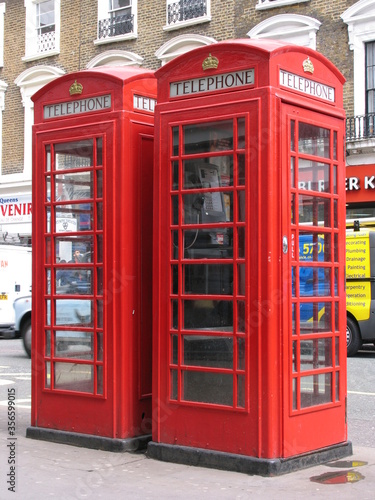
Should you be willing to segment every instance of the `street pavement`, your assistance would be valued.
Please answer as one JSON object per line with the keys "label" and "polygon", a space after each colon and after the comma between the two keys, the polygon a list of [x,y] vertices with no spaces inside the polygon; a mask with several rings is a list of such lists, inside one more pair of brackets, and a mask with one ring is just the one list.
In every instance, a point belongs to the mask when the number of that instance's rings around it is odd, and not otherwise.
{"label": "street pavement", "polygon": [[15,445],[15,492],[8,490],[12,483],[7,483],[10,466],[7,462],[12,455],[8,445],[10,441],[4,417],[0,422],[0,499],[19,498],[23,500],[52,498],[68,500],[73,499],[97,499],[109,497],[113,499],[216,499],[244,499],[251,498],[273,499],[330,498],[372,500],[375,496],[375,448],[357,447],[353,442],[353,455],[330,464],[325,464],[275,477],[264,477],[163,462],[148,458],[146,452],[126,453],[115,453],[26,438],[26,430],[30,422],[30,413],[24,409],[17,411],[17,425]]}
{"label": "street pavement", "polygon": [[[350,499],[371,500],[375,498],[375,450],[373,434],[373,405],[358,405],[368,416],[366,421],[361,420],[354,410],[359,397],[365,397],[372,402],[371,379],[363,379],[361,386],[366,396],[352,395],[350,428],[353,441],[353,455],[329,464],[324,464],[275,477],[265,477],[157,461],[148,457],[146,452],[128,453],[115,453],[26,438],[26,430],[30,425],[30,364],[17,341],[9,341],[1,346],[3,355],[0,371],[0,500],[14,499],[99,499],[104,498],[137,500],[158,499],[162,500],[197,499],[286,499]],[[15,436],[9,434],[7,403],[6,396],[13,387],[17,387]],[[356,361],[360,374],[372,367],[373,358],[367,360],[359,357]],[[8,490],[13,487],[9,474],[14,474],[15,484],[14,491]],[[354,387],[358,385],[355,378]]]}

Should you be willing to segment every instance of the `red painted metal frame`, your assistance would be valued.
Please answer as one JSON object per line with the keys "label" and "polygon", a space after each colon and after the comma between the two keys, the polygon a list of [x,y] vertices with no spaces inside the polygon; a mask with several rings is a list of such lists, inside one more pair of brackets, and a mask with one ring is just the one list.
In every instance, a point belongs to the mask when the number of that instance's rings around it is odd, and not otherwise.
{"label": "red painted metal frame", "polygon": [[[288,177],[289,173],[288,157],[285,153],[286,127],[283,117],[283,105],[291,105],[309,120],[308,111],[315,111],[324,124],[326,117],[332,117],[332,125],[340,136],[339,148],[344,136],[343,86],[344,78],[328,60],[315,51],[274,41],[237,40],[197,49],[172,61],[156,72],[158,83],[158,102],[155,119],[154,250],[153,406],[156,423],[153,428],[153,442],[162,444],[202,448],[268,459],[296,455],[343,442],[347,439],[345,413],[346,380],[345,349],[340,350],[340,366],[335,368],[340,374],[340,399],[331,407],[315,407],[309,411],[306,425],[298,414],[291,423],[290,394],[292,353],[290,341],[291,319],[287,301],[290,297],[290,265],[283,253],[282,236],[291,232]],[[218,405],[195,403],[170,399],[171,346],[169,341],[171,314],[169,305],[171,288],[170,269],[171,174],[168,167],[173,159],[170,127],[191,123],[213,122],[243,114],[247,117],[246,158],[246,270],[246,373],[246,406],[242,410]],[[171,86],[179,82],[212,77],[250,68],[254,69],[254,80],[252,84],[208,92],[199,92],[201,83],[197,83],[193,92],[177,97],[170,97]],[[338,266],[339,271],[340,343],[343,347],[345,335],[345,295],[343,285],[345,233],[344,162],[340,152],[338,168],[338,229],[340,252]],[[300,92],[298,88],[286,88],[280,84],[280,70],[334,88],[334,102]],[[218,60],[218,67],[204,70],[201,65],[210,54]],[[317,437],[314,424],[324,420],[326,424]],[[290,437],[294,432],[296,442],[291,442]],[[308,58],[314,67],[312,75]],[[302,69],[305,61],[308,72]],[[300,423],[303,431],[297,431]]]}
{"label": "red painted metal frame", "polygon": [[[32,426],[37,427],[112,438],[128,438],[149,434],[151,430],[151,323],[152,257],[148,249],[152,230],[152,198],[153,112],[152,108],[138,109],[135,105],[136,96],[140,96],[152,102],[156,99],[156,83],[153,72],[136,68],[99,68],[66,75],[47,85],[34,96],[35,108],[35,124],[33,130],[33,254],[32,377]],[[96,384],[91,394],[80,391],[55,389],[53,382],[46,388],[45,361],[55,362],[58,358],[46,354],[44,330],[46,326],[45,296],[54,302],[60,295],[48,294],[45,270],[63,268],[64,264],[49,263],[44,250],[49,240],[53,242],[60,233],[46,231],[46,214],[45,171],[45,146],[85,139],[103,139],[103,166],[90,166],[93,172],[102,169],[102,198],[93,198],[95,216],[101,202],[103,209],[103,229],[95,226],[90,233],[95,241],[92,261],[79,267],[93,270],[103,268],[103,293],[97,287],[89,297],[94,303],[94,312],[98,301],[103,302],[103,359],[81,360],[79,364],[103,367],[103,390],[98,393]],[[103,95],[111,95],[111,105],[109,109],[47,119],[43,115],[43,106],[68,102]],[[82,94],[69,96],[69,87],[76,81],[83,86]],[[96,239],[103,234],[103,262],[97,262],[98,251]],[[86,298],[86,296],[63,295],[65,299]],[[63,331],[71,331],[73,327],[63,326]],[[88,331],[102,331],[95,326]],[[74,232],[72,236],[88,234]],[[61,361],[70,362],[65,356]],[[52,206],[58,203],[51,200]]]}

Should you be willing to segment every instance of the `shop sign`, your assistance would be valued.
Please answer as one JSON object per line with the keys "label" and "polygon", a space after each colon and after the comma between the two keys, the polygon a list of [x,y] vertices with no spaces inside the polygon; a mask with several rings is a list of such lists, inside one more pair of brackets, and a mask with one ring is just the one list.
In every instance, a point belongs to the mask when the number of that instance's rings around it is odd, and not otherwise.
{"label": "shop sign", "polygon": [[12,195],[0,197],[0,224],[29,223],[31,222],[32,212],[31,195]]}

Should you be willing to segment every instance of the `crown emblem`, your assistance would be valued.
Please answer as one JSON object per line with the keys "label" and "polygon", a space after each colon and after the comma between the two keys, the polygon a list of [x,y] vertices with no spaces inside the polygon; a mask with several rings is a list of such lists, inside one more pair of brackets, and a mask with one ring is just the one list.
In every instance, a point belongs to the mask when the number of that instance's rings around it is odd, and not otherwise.
{"label": "crown emblem", "polygon": [[314,73],[314,66],[308,56],[307,59],[303,61],[303,68],[305,72],[308,72],[312,74]]}
{"label": "crown emblem", "polygon": [[78,81],[76,79],[75,82],[70,86],[69,91],[70,95],[81,94],[82,94],[83,88],[82,84],[76,82]]}
{"label": "crown emblem", "polygon": [[219,61],[216,57],[211,55],[211,52],[208,57],[203,61],[202,66],[202,67],[204,71],[208,69],[215,69],[218,67]]}

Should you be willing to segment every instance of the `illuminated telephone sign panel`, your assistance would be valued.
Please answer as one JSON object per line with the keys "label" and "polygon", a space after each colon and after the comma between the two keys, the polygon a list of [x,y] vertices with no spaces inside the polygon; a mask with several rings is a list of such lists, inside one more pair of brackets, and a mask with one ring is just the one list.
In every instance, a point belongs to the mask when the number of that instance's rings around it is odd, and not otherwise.
{"label": "illuminated telephone sign panel", "polygon": [[232,458],[238,470],[271,474],[285,471],[290,459],[325,448],[343,454],[350,454],[345,419],[346,374],[345,305],[345,180],[343,151],[344,119],[342,95],[343,77],[327,59],[312,50],[275,41],[237,40],[196,49],[173,60],[157,71],[158,101],[155,110],[155,164],[154,275],[153,413],[157,417],[148,451],[155,458],[196,463],[230,469]]}
{"label": "illuminated telephone sign panel", "polygon": [[[109,449],[124,449],[136,447],[147,440],[151,431],[152,289],[152,256],[149,249],[152,244],[153,155],[154,113],[156,99],[156,81],[152,72],[135,68],[100,68],[64,75],[44,87],[34,96],[35,112],[33,166],[33,272],[32,360],[39,368],[33,372],[32,419],[28,433],[32,436],[57,439],[61,431],[69,434],[71,442],[96,447],[105,446]],[[83,442],[79,435],[85,435],[88,441]]]}

